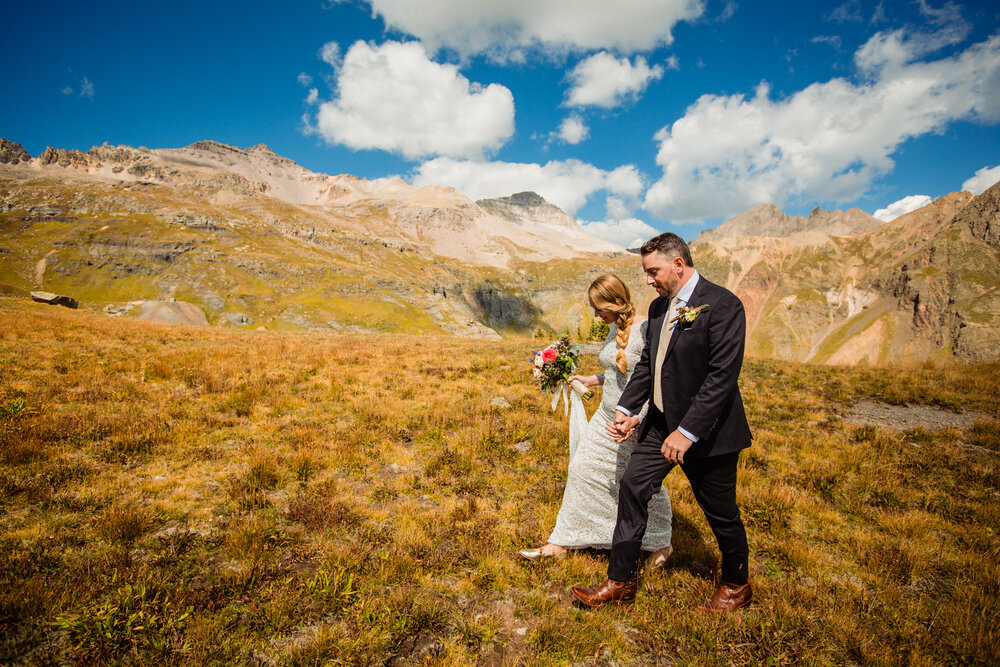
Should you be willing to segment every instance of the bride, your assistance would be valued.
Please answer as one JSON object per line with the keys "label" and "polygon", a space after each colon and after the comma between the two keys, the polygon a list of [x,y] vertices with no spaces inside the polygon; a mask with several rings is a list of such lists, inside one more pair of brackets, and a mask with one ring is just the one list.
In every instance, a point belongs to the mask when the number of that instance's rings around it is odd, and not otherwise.
{"label": "bride", "polygon": [[[596,279],[588,289],[589,302],[596,316],[612,326],[599,356],[605,372],[590,376],[570,376],[587,386],[604,385],[601,404],[589,423],[570,464],[566,487],[554,530],[542,548],[520,551],[521,555],[529,559],[562,555],[569,549],[610,549],[617,515],[619,484],[637,440],[634,425],[625,438],[620,439],[612,425],[618,400],[643,349],[647,321],[636,317],[627,286],[617,275],[607,274]],[[650,501],[648,525],[642,544],[643,550],[652,552],[647,565],[656,569],[663,565],[671,553],[671,505],[665,489],[661,487]],[[639,417],[644,417],[648,408],[644,407]]]}

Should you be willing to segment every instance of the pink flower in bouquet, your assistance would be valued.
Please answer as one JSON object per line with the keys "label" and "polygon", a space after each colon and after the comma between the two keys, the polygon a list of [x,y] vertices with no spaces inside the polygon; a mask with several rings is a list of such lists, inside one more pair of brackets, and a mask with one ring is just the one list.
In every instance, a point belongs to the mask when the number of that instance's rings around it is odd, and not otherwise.
{"label": "pink flower in bouquet", "polygon": [[543,360],[546,364],[554,361],[558,358],[558,353],[556,349],[550,347],[543,350],[542,355]]}

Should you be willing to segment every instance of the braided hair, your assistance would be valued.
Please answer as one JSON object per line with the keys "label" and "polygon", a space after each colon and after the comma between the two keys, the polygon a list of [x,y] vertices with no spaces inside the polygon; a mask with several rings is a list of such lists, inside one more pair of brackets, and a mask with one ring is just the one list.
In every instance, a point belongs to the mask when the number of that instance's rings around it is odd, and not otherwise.
{"label": "braided hair", "polygon": [[615,313],[615,323],[617,330],[616,340],[618,351],[616,358],[616,365],[622,373],[627,372],[627,358],[625,352],[635,314],[635,309],[632,303],[629,289],[619,277],[613,274],[605,274],[594,280],[588,290],[588,296],[591,304],[595,309]]}

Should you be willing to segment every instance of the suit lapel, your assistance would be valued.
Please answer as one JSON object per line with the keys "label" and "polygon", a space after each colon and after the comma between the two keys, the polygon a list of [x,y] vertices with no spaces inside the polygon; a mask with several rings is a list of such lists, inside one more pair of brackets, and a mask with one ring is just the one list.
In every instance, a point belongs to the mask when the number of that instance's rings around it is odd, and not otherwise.
{"label": "suit lapel", "polygon": [[[687,303],[691,307],[695,300],[702,297],[707,282],[704,276],[700,276],[698,281]],[[664,355],[664,364],[670,355],[676,341],[681,334],[682,328],[675,323]]]}
{"label": "suit lapel", "polygon": [[668,310],[664,310],[663,315],[651,317],[649,321],[647,332],[649,336],[650,353],[653,364],[655,363],[659,341],[662,330],[663,321],[666,317]]}

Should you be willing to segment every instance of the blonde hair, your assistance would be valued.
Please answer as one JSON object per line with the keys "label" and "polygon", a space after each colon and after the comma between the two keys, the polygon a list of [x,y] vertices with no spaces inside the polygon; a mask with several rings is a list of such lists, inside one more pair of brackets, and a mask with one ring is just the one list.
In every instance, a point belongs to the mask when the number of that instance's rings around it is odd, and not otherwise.
{"label": "blonde hair", "polygon": [[619,277],[613,274],[605,274],[594,280],[588,290],[588,296],[590,303],[595,309],[614,313],[617,330],[616,341],[618,348],[618,353],[616,359],[616,365],[623,374],[627,371],[627,360],[625,349],[628,343],[631,327],[634,321],[635,309],[632,303],[629,289]]}

